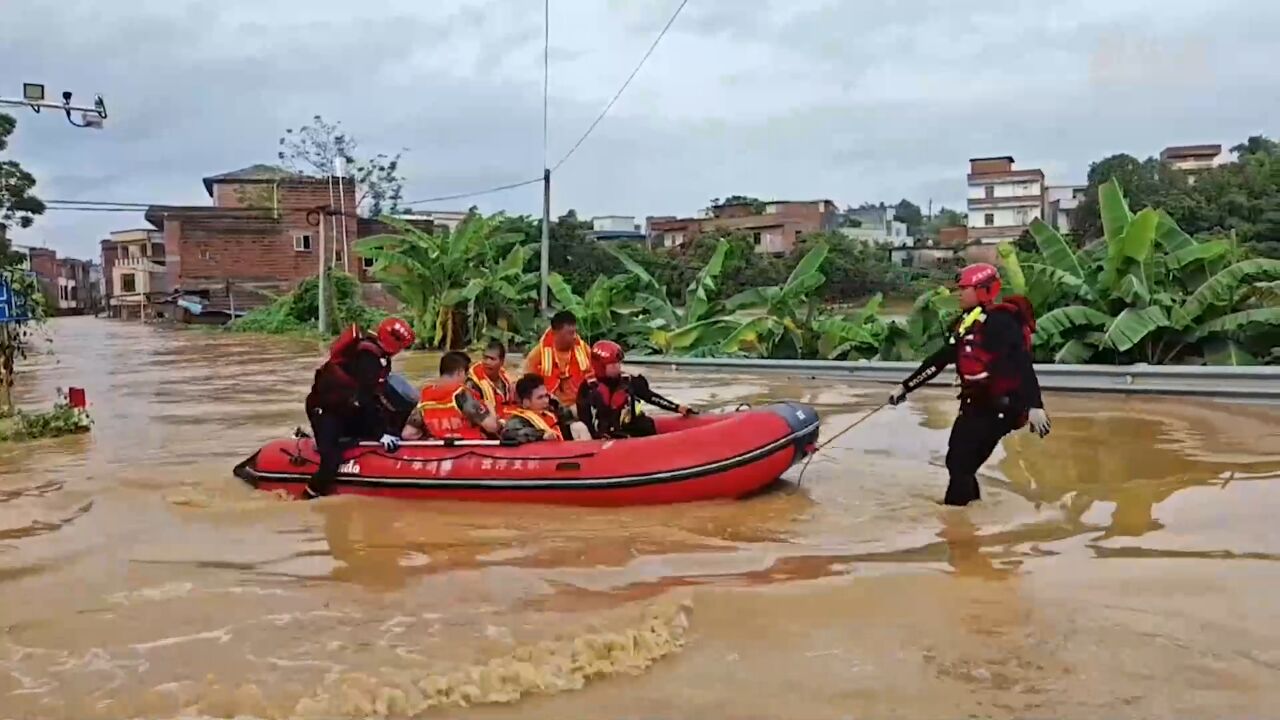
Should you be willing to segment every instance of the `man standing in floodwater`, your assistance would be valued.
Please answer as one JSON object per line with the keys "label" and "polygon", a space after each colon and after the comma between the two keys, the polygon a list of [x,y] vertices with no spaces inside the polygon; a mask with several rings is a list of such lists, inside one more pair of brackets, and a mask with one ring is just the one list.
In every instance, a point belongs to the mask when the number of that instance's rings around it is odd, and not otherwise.
{"label": "man standing in floodwater", "polygon": [[1031,356],[1031,338],[1035,328],[1034,312],[1027,298],[1016,295],[997,302],[1001,287],[998,271],[992,264],[976,263],[963,268],[958,279],[962,314],[949,334],[947,343],[891,392],[888,402],[894,406],[904,401],[908,393],[937,376],[949,364],[955,363],[960,383],[960,410],[950,433],[946,463],[950,478],[943,503],[960,507],[981,498],[976,473],[1005,435],[1029,423],[1030,429],[1042,438],[1050,432],[1050,421],[1045,411]]}

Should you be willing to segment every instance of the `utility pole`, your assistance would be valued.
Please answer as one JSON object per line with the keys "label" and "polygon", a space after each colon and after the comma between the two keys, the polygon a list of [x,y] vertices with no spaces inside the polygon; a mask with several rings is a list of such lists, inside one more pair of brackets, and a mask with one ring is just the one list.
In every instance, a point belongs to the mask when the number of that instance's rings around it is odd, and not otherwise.
{"label": "utility pole", "polygon": [[[83,128],[101,129],[107,116],[105,103],[101,95],[96,95],[92,106],[73,105],[71,102],[73,94],[69,91],[63,91],[61,104],[45,100],[45,88],[43,84],[33,83],[23,83],[23,95],[21,99],[0,97],[0,106],[28,106],[37,114],[44,108],[64,111],[67,121],[73,126]],[[80,123],[72,118],[72,111],[77,111],[81,113]]]}
{"label": "utility pole", "polygon": [[[326,299],[326,243],[324,222],[322,217],[319,223],[319,250],[318,254],[319,260],[318,291],[318,312],[319,330],[322,335],[328,335],[328,323]],[[329,208],[325,208],[326,213]]]}
{"label": "utility pole", "polygon": [[548,310],[549,272],[550,209],[551,175],[551,169],[544,168],[543,183],[543,211],[541,249],[541,273],[540,308],[544,314]]}

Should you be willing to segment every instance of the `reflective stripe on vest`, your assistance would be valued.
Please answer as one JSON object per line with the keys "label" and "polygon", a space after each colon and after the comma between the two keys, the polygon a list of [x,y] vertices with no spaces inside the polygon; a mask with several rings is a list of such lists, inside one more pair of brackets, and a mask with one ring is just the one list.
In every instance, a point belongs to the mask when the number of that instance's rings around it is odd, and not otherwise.
{"label": "reflective stripe on vest", "polygon": [[555,418],[546,413],[538,413],[524,408],[520,408],[511,411],[510,415],[514,417],[519,417],[526,420],[543,433],[554,433],[562,438],[563,436],[555,426],[556,422]]}
{"label": "reflective stripe on vest", "polygon": [[[468,372],[468,376],[476,385],[480,391],[482,400],[500,418],[504,413],[504,405],[508,403],[508,397],[507,392],[503,392],[500,398],[494,381],[489,378],[482,363],[474,363]],[[508,390],[511,386],[510,379],[507,375],[505,369],[499,371],[501,379]]]}
{"label": "reflective stripe on vest", "polygon": [[474,439],[484,439],[486,435],[482,430],[471,423],[456,405],[459,393],[468,392],[467,388],[460,382],[455,385],[442,386],[429,386],[422,391],[423,399],[417,406],[425,427],[432,437],[439,439],[451,438]]}

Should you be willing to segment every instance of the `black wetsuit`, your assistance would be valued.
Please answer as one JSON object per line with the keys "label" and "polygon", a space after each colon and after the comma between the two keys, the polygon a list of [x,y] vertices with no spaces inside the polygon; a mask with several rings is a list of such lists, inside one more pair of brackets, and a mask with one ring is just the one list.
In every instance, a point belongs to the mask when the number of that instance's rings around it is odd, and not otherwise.
{"label": "black wetsuit", "polygon": [[[993,377],[1017,378],[1016,389],[1008,394],[993,397],[981,383],[962,385],[960,396],[961,407],[950,434],[946,463],[950,478],[944,501],[948,505],[965,505],[981,497],[976,474],[1005,435],[1023,425],[1030,409],[1043,407],[1041,392],[1025,340],[1021,323],[1011,312],[989,312],[983,322],[981,345],[993,356],[988,370]],[[949,342],[920,365],[902,384],[908,393],[935,377],[948,365],[956,362],[957,344]]]}
{"label": "black wetsuit", "polygon": [[[679,404],[653,391],[643,375],[625,375],[615,379],[598,378],[583,384],[580,388],[577,403],[578,419],[587,425],[593,438],[618,437],[641,437],[657,434],[653,419],[637,412],[636,402],[645,402],[665,411],[678,412]],[[609,406],[597,388],[597,383],[603,384],[613,392],[626,392],[628,396],[625,406],[629,411],[630,420],[622,424],[623,409]]]}
{"label": "black wetsuit", "polygon": [[369,350],[357,348],[342,366],[345,375],[355,382],[353,387],[332,370],[329,362],[317,371],[315,381],[306,401],[306,408],[320,462],[307,487],[310,495],[326,495],[332,492],[338,469],[345,451],[355,441],[380,438],[387,430],[387,413],[379,393],[381,386],[389,372],[390,360]]}

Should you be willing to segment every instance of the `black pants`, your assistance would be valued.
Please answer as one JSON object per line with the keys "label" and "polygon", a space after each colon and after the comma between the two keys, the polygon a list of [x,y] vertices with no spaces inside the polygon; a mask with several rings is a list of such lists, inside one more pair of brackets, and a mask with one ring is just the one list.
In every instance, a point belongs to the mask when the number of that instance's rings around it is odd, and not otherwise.
{"label": "black pants", "polygon": [[362,438],[369,434],[366,419],[357,412],[341,412],[312,407],[308,413],[315,445],[320,458],[318,470],[312,475],[306,490],[313,496],[327,495],[332,493],[336,482],[337,473],[345,452]]}
{"label": "black pants", "polygon": [[1020,415],[1007,409],[1000,411],[983,404],[963,399],[960,412],[953,425],[949,439],[946,465],[949,472],[949,482],[944,501],[946,505],[963,506],[981,498],[976,473],[989,458],[1003,437],[1017,427]]}
{"label": "black pants", "polygon": [[613,437],[622,438],[635,438],[652,436],[657,434],[656,424],[653,419],[646,415],[634,415],[629,423],[622,426],[612,434]]}

